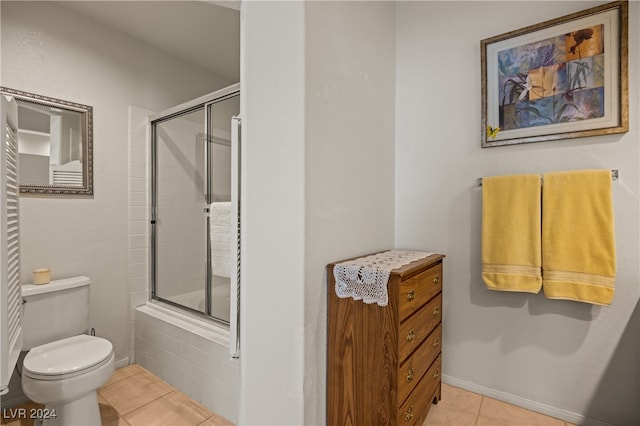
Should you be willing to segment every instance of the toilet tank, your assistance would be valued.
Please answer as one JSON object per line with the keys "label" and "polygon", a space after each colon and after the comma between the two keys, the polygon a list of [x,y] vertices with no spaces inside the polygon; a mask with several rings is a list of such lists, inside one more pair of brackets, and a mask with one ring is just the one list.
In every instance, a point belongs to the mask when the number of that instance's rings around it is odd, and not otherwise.
{"label": "toilet tank", "polygon": [[34,347],[60,339],[81,334],[88,332],[89,326],[90,278],[83,276],[54,280],[46,284],[40,285],[27,284],[22,286],[23,312],[23,350],[29,350]]}

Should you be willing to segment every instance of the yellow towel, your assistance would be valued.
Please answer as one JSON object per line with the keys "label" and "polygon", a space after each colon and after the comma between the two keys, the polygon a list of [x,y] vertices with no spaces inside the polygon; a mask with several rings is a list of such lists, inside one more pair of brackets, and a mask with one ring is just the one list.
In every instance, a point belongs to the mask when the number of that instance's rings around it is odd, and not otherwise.
{"label": "yellow towel", "polygon": [[489,177],[483,179],[482,230],[482,276],[487,288],[493,290],[538,293],[542,285],[541,270],[541,251],[540,228],[541,219],[540,176],[531,174],[509,176]]}
{"label": "yellow towel", "polygon": [[565,299],[601,305],[609,305],[613,299],[616,270],[613,205],[611,190],[611,170],[583,170],[581,171],[549,173],[544,175],[542,243],[543,261],[543,285],[545,297],[556,299]]}

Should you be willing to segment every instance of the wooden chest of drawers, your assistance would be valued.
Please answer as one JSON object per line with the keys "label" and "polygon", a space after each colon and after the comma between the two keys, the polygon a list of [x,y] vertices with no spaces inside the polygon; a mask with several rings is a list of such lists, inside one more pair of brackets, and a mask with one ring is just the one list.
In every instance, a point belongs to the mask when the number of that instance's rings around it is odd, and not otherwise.
{"label": "wooden chest of drawers", "polygon": [[445,255],[435,254],[393,270],[388,281],[388,305],[384,307],[347,298],[338,298],[335,292],[334,265],[345,261],[334,262],[327,266],[328,286],[327,421],[327,425],[421,425],[426,417],[432,403],[437,403],[441,397],[442,295],[442,260]]}

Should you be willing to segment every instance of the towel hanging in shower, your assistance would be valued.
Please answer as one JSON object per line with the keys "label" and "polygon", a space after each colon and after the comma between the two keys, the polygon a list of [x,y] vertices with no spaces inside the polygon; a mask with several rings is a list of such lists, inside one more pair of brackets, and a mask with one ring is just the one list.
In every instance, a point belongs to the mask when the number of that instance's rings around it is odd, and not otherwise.
{"label": "towel hanging in shower", "polygon": [[217,276],[229,278],[231,269],[231,229],[232,225],[231,216],[231,202],[213,202],[210,207],[210,233],[211,247],[212,273]]}

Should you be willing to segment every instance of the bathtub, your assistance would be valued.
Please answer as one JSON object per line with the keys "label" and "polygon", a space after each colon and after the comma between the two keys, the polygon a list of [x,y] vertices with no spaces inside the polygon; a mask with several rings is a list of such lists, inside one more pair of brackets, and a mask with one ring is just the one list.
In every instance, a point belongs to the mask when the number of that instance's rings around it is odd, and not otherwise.
{"label": "bathtub", "polygon": [[[150,302],[136,308],[135,333],[135,362],[158,376],[208,409],[224,417],[232,422],[237,423],[239,392],[239,362],[229,357],[229,329],[209,321],[198,319],[162,305]],[[188,293],[184,297],[191,297],[204,303],[204,296]]]}
{"label": "bathtub", "polygon": [[[212,288],[212,310],[213,316],[229,323],[230,315],[230,291],[229,278],[218,277],[214,276]],[[205,312],[205,304],[206,294],[204,289],[194,291],[167,297],[168,300],[179,305],[186,306],[201,312]]]}
{"label": "bathtub", "polygon": [[[128,140],[129,158],[129,269],[134,272],[129,276],[130,300],[130,362],[139,364],[212,411],[237,424],[239,393],[239,362],[229,358],[229,329],[223,325],[190,316],[171,307],[150,301],[149,245],[150,196],[147,189],[140,189],[140,180],[149,183],[150,134],[149,117],[156,112],[135,106],[129,106],[129,136]],[[213,291],[214,309],[221,310],[219,316],[229,318],[229,285],[219,286],[218,281],[214,276]],[[192,304],[199,310],[204,310],[205,293],[203,289],[173,297],[184,297],[184,303]]]}

